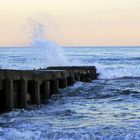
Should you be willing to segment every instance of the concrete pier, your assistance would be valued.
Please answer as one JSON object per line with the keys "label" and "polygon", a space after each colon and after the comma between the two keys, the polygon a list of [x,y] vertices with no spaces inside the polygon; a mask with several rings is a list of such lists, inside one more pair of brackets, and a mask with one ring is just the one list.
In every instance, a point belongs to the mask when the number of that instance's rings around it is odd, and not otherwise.
{"label": "concrete pier", "polygon": [[26,108],[31,105],[38,105],[48,100],[53,94],[57,94],[60,87],[61,88],[65,88],[74,84],[76,81],[89,82],[92,80],[98,79],[97,78],[96,68],[93,66],[75,66],[71,67],[67,66],[69,67],[50,67],[45,69],[33,70],[4,70],[0,70],[0,112],[6,112],[16,108]]}
{"label": "concrete pier", "polygon": [[5,83],[5,88],[4,86],[5,90],[4,88],[5,93],[4,97],[5,95],[5,108],[4,109],[8,111],[12,110],[14,107],[14,103],[17,101],[14,102],[15,97],[14,99],[13,85],[13,80],[7,78],[7,80],[6,78],[4,85]]}
{"label": "concrete pier", "polygon": [[44,81],[41,85],[40,89],[41,93],[41,101],[44,102],[48,100],[51,96],[50,89],[50,81]]}
{"label": "concrete pier", "polygon": [[19,97],[18,101],[19,100],[18,104],[18,108],[26,108],[27,106],[27,80],[23,78],[21,78],[19,88],[19,94],[18,99]]}
{"label": "concrete pier", "polygon": [[59,88],[64,88],[68,86],[67,79],[68,78],[61,78],[63,79],[59,79]]}
{"label": "concrete pier", "polygon": [[50,93],[51,95],[56,94],[57,94],[59,88],[59,84],[58,81],[59,83],[58,79],[52,79],[54,80],[50,80]]}

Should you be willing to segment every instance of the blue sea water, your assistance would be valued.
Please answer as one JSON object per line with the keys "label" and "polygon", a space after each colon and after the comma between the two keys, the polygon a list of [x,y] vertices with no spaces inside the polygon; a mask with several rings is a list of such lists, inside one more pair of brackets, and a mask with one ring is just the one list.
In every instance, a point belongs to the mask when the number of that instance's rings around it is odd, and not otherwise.
{"label": "blue sea water", "polygon": [[59,90],[58,94],[54,96],[45,104],[38,106],[32,107],[26,110],[15,110],[9,113],[6,113],[0,116],[0,140],[76,140],[140,140],[140,47],[72,47],[60,49],[53,47],[35,48],[29,47],[27,48],[0,48],[0,68],[17,69],[30,69],[50,66],[65,65],[95,65],[100,74],[99,79],[88,83],[78,82],[72,86]]}

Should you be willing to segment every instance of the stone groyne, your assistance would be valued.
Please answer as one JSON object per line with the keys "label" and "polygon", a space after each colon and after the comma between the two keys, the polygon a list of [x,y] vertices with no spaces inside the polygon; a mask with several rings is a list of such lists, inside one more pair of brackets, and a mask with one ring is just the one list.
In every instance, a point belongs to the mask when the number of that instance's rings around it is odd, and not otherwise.
{"label": "stone groyne", "polygon": [[1,69],[0,72],[0,111],[1,113],[10,111],[17,108],[26,108],[32,105],[38,105],[49,99],[53,94],[57,94],[57,93],[60,88],[64,88],[73,84],[77,81],[88,82],[97,79],[98,74],[97,74],[95,66],[68,66],[66,67],[49,67],[45,69],[31,70],[13,70]]}

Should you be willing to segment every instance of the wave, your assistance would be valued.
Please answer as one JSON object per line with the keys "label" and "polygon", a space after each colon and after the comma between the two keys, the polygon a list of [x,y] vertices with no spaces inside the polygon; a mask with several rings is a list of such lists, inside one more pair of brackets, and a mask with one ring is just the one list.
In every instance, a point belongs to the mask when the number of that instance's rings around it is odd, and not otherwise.
{"label": "wave", "polygon": [[31,45],[32,48],[35,49],[35,50],[37,53],[36,57],[38,60],[41,59],[43,60],[39,63],[42,63],[42,66],[40,67],[56,66],[69,65],[69,64],[65,55],[64,54],[63,49],[57,44],[51,41],[47,40],[34,40]]}
{"label": "wave", "polygon": [[140,67],[138,66],[128,65],[130,66],[125,65],[125,64],[120,66],[119,64],[117,65],[118,64],[114,65],[108,65],[97,63],[92,64],[95,65],[97,69],[97,71],[99,74],[99,79],[112,79],[126,77],[140,77]]}

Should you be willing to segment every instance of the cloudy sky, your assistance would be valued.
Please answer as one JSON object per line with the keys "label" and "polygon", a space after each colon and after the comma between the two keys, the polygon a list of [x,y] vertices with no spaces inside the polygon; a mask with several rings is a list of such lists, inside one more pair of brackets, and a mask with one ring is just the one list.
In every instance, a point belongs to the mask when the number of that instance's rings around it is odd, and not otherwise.
{"label": "cloudy sky", "polygon": [[39,21],[44,24],[45,28],[45,32],[50,40],[52,40],[64,46],[85,46],[104,46],[131,45],[140,45],[140,0],[0,0],[0,46],[21,45],[27,45],[30,41],[31,32],[29,23],[31,19]]}

